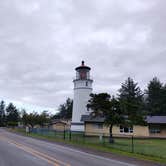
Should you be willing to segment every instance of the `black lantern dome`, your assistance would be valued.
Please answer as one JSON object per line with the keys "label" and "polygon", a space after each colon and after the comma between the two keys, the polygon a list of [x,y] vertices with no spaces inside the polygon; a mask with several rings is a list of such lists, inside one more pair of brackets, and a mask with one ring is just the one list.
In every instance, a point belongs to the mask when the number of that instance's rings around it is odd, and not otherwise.
{"label": "black lantern dome", "polygon": [[86,66],[84,61],[82,61],[81,66],[79,66],[75,68],[76,72],[76,79],[82,80],[86,80],[90,79],[90,72],[91,68],[87,66]]}
{"label": "black lantern dome", "polygon": [[81,63],[81,66],[76,67],[75,70],[84,69],[91,70],[91,68],[87,66],[85,66],[85,62],[83,60]]}

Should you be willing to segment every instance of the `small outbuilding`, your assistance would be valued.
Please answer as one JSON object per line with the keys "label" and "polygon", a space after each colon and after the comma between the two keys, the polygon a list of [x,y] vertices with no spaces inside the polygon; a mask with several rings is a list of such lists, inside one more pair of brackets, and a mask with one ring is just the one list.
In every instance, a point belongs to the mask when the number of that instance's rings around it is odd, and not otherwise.
{"label": "small outbuilding", "polygon": [[52,129],[58,131],[70,130],[71,122],[70,120],[63,120],[57,119],[59,120],[55,120],[51,122],[50,127]]}

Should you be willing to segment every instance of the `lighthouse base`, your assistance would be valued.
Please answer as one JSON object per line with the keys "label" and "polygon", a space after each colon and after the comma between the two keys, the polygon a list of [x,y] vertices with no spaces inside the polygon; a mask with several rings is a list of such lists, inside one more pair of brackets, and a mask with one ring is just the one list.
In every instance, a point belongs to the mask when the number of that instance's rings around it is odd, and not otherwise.
{"label": "lighthouse base", "polygon": [[73,123],[72,121],[71,126],[71,131],[73,131],[84,132],[84,123]]}

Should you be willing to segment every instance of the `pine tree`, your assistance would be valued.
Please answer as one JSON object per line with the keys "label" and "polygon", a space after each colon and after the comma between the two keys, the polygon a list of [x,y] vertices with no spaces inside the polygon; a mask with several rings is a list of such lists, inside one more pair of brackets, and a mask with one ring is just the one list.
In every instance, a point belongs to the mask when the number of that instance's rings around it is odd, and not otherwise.
{"label": "pine tree", "polygon": [[0,126],[5,126],[5,102],[2,100],[0,103]]}
{"label": "pine tree", "polygon": [[104,119],[104,125],[109,127],[110,136],[109,138],[109,142],[112,143],[114,142],[113,135],[112,136],[112,131],[113,125],[120,124],[120,123],[124,123],[124,116],[122,114],[118,100],[117,100],[113,97],[112,96],[112,100],[110,95],[106,93],[101,93],[99,94],[91,94],[90,97],[91,97],[87,105],[87,107],[91,109],[92,110],[91,115],[93,117],[103,117]]}
{"label": "pine tree", "polygon": [[166,84],[165,84],[162,89],[162,101],[161,101],[162,103],[161,108],[162,106],[161,110],[162,109],[161,115],[165,115],[166,117]]}
{"label": "pine tree", "polygon": [[119,98],[120,106],[122,110],[124,115],[126,115],[128,119],[128,123],[132,125],[135,124],[142,124],[144,123],[144,119],[143,102],[143,94],[137,83],[134,82],[132,78],[129,77],[122,85],[120,89],[119,90]]}
{"label": "pine tree", "polygon": [[162,115],[166,114],[165,106],[166,98],[166,86],[165,88],[157,77],[156,77],[152,79],[148,85],[146,92],[147,96],[146,100],[148,112],[148,114],[153,115]]}
{"label": "pine tree", "polygon": [[73,100],[69,98],[68,97],[65,103],[60,105],[59,108],[59,112],[52,118],[61,119],[71,119],[72,118],[72,114]]}
{"label": "pine tree", "polygon": [[19,113],[17,109],[13,104],[14,103],[9,103],[9,104],[6,109],[7,117],[7,124],[10,126],[17,126],[19,119]]}

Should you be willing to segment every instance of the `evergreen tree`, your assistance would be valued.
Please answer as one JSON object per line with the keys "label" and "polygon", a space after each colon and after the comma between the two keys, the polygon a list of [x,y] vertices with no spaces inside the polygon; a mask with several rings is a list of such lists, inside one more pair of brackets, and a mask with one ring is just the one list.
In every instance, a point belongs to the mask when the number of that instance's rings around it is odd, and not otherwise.
{"label": "evergreen tree", "polygon": [[0,126],[5,126],[5,102],[2,100],[0,103]]}
{"label": "evergreen tree", "polygon": [[161,115],[165,115],[166,117],[166,84],[165,84],[162,89],[162,107],[161,105],[162,109],[161,107],[162,110]]}
{"label": "evergreen tree", "polygon": [[60,111],[52,118],[61,119],[71,119],[72,117],[72,112],[73,104],[73,100],[69,98],[68,97],[65,103],[60,105],[58,110]]}
{"label": "evergreen tree", "polygon": [[144,122],[144,113],[143,108],[143,94],[137,83],[134,82],[132,78],[129,77],[122,85],[119,91],[119,96],[120,106],[124,114],[127,116],[128,122],[130,125],[137,124],[143,124]]}
{"label": "evergreen tree", "polygon": [[166,88],[165,88],[157,77],[156,77],[152,79],[148,85],[146,92],[147,96],[146,100],[148,112],[148,114],[153,115],[162,115],[166,114],[165,106],[166,98]]}
{"label": "evergreen tree", "polygon": [[91,115],[93,117],[103,117],[104,119],[104,125],[109,127],[109,130],[110,134],[109,141],[111,143],[115,142],[114,141],[113,137],[112,132],[113,125],[119,124],[124,122],[124,116],[122,114],[119,103],[114,97],[110,101],[110,95],[106,93],[101,93],[99,94],[91,94],[90,97],[91,97],[87,105],[87,108],[92,110]]}
{"label": "evergreen tree", "polygon": [[19,117],[19,112],[17,108],[12,104],[14,103],[9,103],[9,104],[6,109],[7,116],[6,120],[7,118],[7,124],[10,126],[17,126],[18,125]]}

